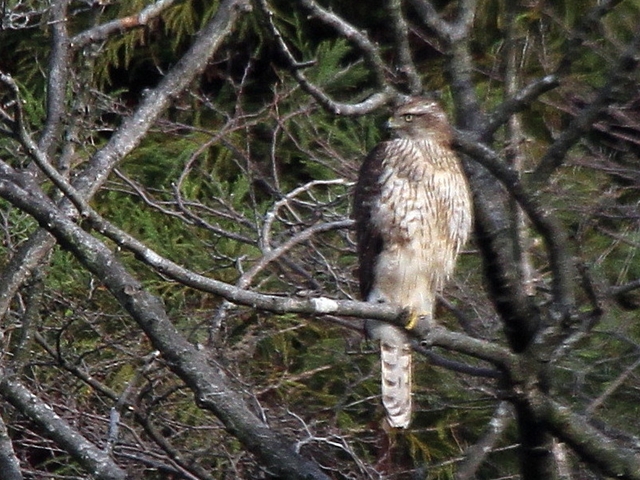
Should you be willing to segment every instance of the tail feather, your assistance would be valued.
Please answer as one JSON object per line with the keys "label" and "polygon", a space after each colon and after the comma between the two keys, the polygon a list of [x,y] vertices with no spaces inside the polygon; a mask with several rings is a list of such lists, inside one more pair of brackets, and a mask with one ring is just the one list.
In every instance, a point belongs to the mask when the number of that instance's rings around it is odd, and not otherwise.
{"label": "tail feather", "polygon": [[389,424],[396,428],[407,428],[411,420],[412,404],[411,396],[412,384],[411,376],[412,372],[412,355],[409,343],[394,344],[382,340],[380,344],[381,359],[382,401],[386,411]]}

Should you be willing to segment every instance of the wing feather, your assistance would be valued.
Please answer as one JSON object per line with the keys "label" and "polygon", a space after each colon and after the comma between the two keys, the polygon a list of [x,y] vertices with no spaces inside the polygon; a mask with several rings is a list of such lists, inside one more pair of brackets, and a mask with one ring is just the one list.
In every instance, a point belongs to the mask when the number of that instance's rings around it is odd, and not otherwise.
{"label": "wing feather", "polygon": [[382,236],[372,219],[372,213],[375,203],[379,201],[382,187],[380,180],[383,169],[383,162],[387,154],[386,141],[377,145],[367,156],[361,166],[355,188],[353,213],[355,222],[359,264],[358,276],[360,284],[361,299],[366,300],[373,286],[375,263],[384,246]]}

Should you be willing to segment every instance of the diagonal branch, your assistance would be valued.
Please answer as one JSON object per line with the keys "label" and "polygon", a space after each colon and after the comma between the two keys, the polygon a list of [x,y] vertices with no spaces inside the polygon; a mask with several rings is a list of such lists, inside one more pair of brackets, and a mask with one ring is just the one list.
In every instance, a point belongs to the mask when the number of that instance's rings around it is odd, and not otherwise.
{"label": "diagonal branch", "polygon": [[19,411],[40,426],[47,435],[70,454],[75,460],[98,479],[107,480],[122,480],[126,479],[126,473],[104,452],[86,439],[68,423],[54,412],[49,405],[43,402],[26,388],[23,384],[7,375],[7,372],[1,372],[0,387],[0,394]]}
{"label": "diagonal branch", "polygon": [[598,92],[594,100],[573,119],[569,125],[549,148],[532,174],[530,180],[533,188],[542,184],[561,166],[570,148],[574,146],[591,127],[610,103],[616,87],[622,83],[626,74],[631,73],[637,68],[638,62],[637,56],[640,49],[640,32],[638,32],[619,58],[614,66],[608,73],[608,79]]}
{"label": "diagonal branch", "polygon": [[326,22],[333,21],[332,26],[349,34],[348,38],[364,49],[363,53],[368,63],[373,66],[379,91],[361,102],[354,104],[337,102],[331,98],[320,88],[309,81],[302,70],[309,63],[300,63],[294,57],[273,20],[274,14],[270,9],[266,0],[256,0],[271,34],[275,39],[280,50],[285,57],[292,75],[303,89],[313,97],[321,106],[337,115],[364,115],[392,101],[398,94],[385,80],[383,63],[375,47],[365,35],[338,17],[322,9],[313,2],[306,0],[301,0],[315,11],[326,12]]}
{"label": "diagonal branch", "polygon": [[473,445],[468,448],[465,453],[465,458],[458,468],[455,477],[456,480],[470,480],[476,478],[476,474],[478,469],[487,456],[492,450],[494,446],[502,437],[506,429],[512,421],[513,414],[507,403],[503,401],[499,403],[484,435]]}
{"label": "diagonal branch", "polygon": [[387,85],[385,70],[385,64],[380,54],[380,50],[368,37],[364,32],[358,29],[339,16],[321,6],[313,0],[299,0],[302,5],[309,11],[310,16],[317,19],[336,30],[341,37],[345,38],[357,46],[362,53],[365,62],[373,73],[378,89],[383,90]]}
{"label": "diagonal branch", "polygon": [[547,426],[553,435],[566,444],[584,461],[593,465],[597,465],[606,476],[626,480],[640,480],[640,454],[624,446],[620,445],[590,425],[585,417],[575,414],[568,408],[559,404],[543,394],[535,393],[530,396],[531,404],[535,410],[537,415]]}
{"label": "diagonal branch", "polygon": [[433,5],[429,0],[408,0],[420,17],[423,23],[433,30],[440,40],[447,44],[450,44],[453,31],[453,26],[442,18]]}
{"label": "diagonal branch", "polygon": [[157,2],[146,7],[138,14],[113,20],[105,24],[100,25],[84,31],[74,36],[70,42],[70,46],[75,50],[82,48],[89,44],[103,41],[115,34],[119,34],[124,31],[145,26],[152,20],[158,17],[177,1],[175,0],[158,0]]}
{"label": "diagonal branch", "polygon": [[212,366],[206,352],[191,344],[175,327],[168,316],[161,300],[147,292],[139,281],[130,274],[115,255],[101,242],[83,230],[64,214],[50,201],[34,189],[22,190],[13,181],[17,176],[7,167],[2,167],[0,178],[0,195],[30,214],[49,229],[61,246],[67,249],[99,279],[146,334],[171,368],[193,391],[199,406],[212,412],[222,421],[228,431],[256,455],[267,469],[282,477],[303,480],[328,480],[317,465],[297,454],[289,443],[275,433],[252,412],[241,395],[232,387],[223,370]]}
{"label": "diagonal branch", "polygon": [[[232,302],[277,313],[336,314],[361,318],[373,318],[394,322],[401,316],[402,311],[399,307],[382,306],[360,301],[338,301],[327,298],[296,299],[282,296],[265,295],[247,290],[194,273],[163,257],[130,235],[107,222],[98,215],[83,201],[80,206],[95,229],[112,240],[119,246],[132,252],[140,259],[160,273],[185,285],[196,289],[218,295]],[[61,213],[30,178],[16,172],[9,166],[0,162],[0,194],[23,210],[30,213],[43,225],[50,229],[49,217]],[[44,211],[45,205],[53,210]],[[29,199],[36,203],[29,206]],[[38,203],[40,209],[34,210]]]}
{"label": "diagonal branch", "polygon": [[[90,161],[86,169],[77,176],[72,186],[86,199],[90,199],[102,185],[112,170],[126,155],[134,149],[146,134],[153,123],[169,104],[172,97],[187,87],[194,77],[204,69],[208,61],[234,27],[241,13],[246,7],[245,0],[224,0],[211,20],[203,29],[190,49],[162,80],[157,87],[149,92],[133,115],[125,119],[104,147],[98,151]],[[31,236],[12,258],[0,277],[0,317],[4,316],[9,307],[11,300],[26,277],[45,257],[56,242],[43,230],[39,230]]]}
{"label": "diagonal branch", "polygon": [[545,93],[555,88],[559,85],[559,76],[556,74],[550,74],[535,80],[515,93],[514,95],[502,102],[490,116],[485,126],[481,136],[484,139],[491,138],[500,127],[514,114],[522,110],[531,103]]}
{"label": "diagonal branch", "polygon": [[537,200],[535,196],[530,194],[523,186],[518,173],[501,160],[495,152],[487,146],[470,138],[466,135],[456,134],[455,139],[456,146],[487,168],[503,185],[510,193],[527,215],[538,231],[543,235],[551,268],[553,272],[554,312],[558,319],[569,318],[574,304],[573,291],[572,287],[575,270],[564,231],[552,215]]}

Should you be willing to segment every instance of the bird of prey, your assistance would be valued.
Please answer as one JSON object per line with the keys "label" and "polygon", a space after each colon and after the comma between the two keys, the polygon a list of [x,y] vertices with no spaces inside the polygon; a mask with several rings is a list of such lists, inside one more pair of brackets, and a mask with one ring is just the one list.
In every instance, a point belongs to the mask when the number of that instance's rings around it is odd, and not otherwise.
{"label": "bird of prey", "polygon": [[411,97],[396,108],[388,122],[395,138],[380,143],[368,154],[360,169],[354,196],[354,214],[359,262],[360,293],[364,301],[387,303],[405,308],[409,313],[407,327],[403,329],[380,321],[370,320],[366,323],[368,337],[380,341],[382,400],[391,427],[406,428],[410,424],[412,410],[411,391],[412,373],[410,340],[405,329],[418,328],[422,331],[432,323],[436,296],[452,273],[459,251],[468,239],[472,225],[472,203],[468,184],[459,160],[451,146],[451,127],[443,110],[435,100],[422,97]]}

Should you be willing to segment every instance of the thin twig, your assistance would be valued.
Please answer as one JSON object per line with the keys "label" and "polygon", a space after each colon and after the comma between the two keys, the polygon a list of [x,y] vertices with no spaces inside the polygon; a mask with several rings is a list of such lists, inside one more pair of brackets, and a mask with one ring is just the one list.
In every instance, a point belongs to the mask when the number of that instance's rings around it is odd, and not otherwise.
{"label": "thin twig", "polygon": [[[371,49],[371,43],[366,36],[340,18],[322,9],[313,2],[303,0],[305,4],[324,20],[329,21],[334,17],[339,20],[334,26],[348,32],[351,40],[356,42],[358,46],[365,49],[363,53],[366,59],[372,63],[377,73],[376,77],[380,90],[359,103],[351,104],[338,102],[329,97],[322,89],[309,81],[302,71],[305,67],[310,66],[308,62],[299,62],[291,52],[273,19],[274,13],[269,7],[266,0],[258,0],[257,3],[261,9],[271,33],[275,38],[280,50],[287,60],[291,73],[302,88],[314,98],[324,108],[338,115],[350,116],[355,115],[364,115],[390,102],[397,96],[397,92],[385,81],[382,61],[379,57],[375,48]],[[320,12],[327,12],[324,17]]]}
{"label": "thin twig", "polygon": [[89,44],[104,41],[112,35],[121,33],[125,31],[146,26],[152,20],[158,17],[171,6],[175,3],[176,0],[160,0],[155,3],[144,8],[140,13],[113,20],[105,24],[97,26],[82,32],[74,36],[70,42],[70,46],[76,50]]}
{"label": "thin twig", "polygon": [[634,38],[617,60],[615,65],[608,73],[606,82],[599,90],[594,100],[577,115],[549,148],[530,177],[530,182],[533,189],[544,183],[563,163],[569,150],[588,130],[611,102],[614,89],[625,79],[625,74],[633,72],[638,64],[637,55],[640,48],[640,32],[637,32]]}
{"label": "thin twig", "polygon": [[588,406],[585,411],[585,415],[589,417],[593,415],[597,409],[601,407],[608,398],[615,393],[615,392],[640,365],[640,357],[635,362],[626,368],[614,381],[609,384],[602,394],[601,394],[592,402]]}

